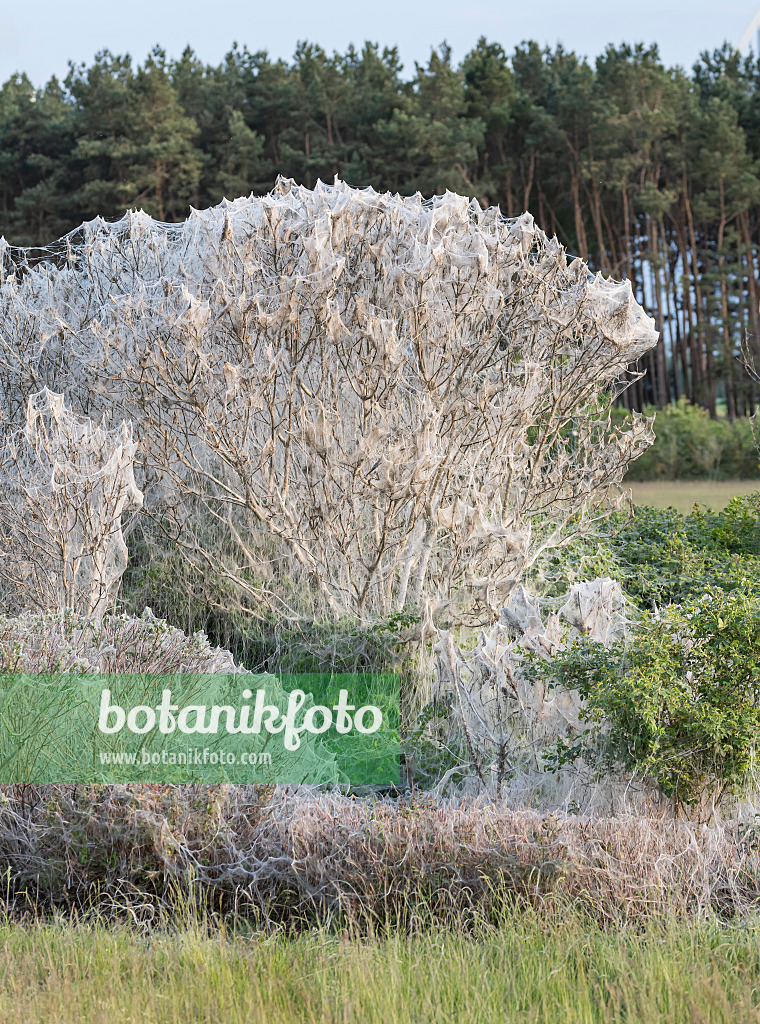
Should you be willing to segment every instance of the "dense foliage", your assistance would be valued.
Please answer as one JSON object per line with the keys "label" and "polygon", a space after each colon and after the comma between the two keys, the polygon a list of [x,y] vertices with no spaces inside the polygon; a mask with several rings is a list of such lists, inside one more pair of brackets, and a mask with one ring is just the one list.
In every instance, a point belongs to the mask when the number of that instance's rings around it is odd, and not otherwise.
{"label": "dense foliage", "polygon": [[621,768],[655,780],[663,793],[681,804],[695,804],[706,799],[716,802],[744,784],[753,765],[760,728],[760,664],[757,657],[760,628],[760,599],[745,586],[729,594],[716,588],[679,606],[671,606],[664,615],[647,617],[628,641],[607,649],[595,642],[579,641],[551,667],[558,683],[578,689],[586,703],[580,716],[590,725],[576,737],[559,743],[553,758],[559,765],[581,756],[603,772]]}
{"label": "dense foliage", "polygon": [[720,513],[696,505],[692,513],[685,516],[673,509],[636,507],[633,518],[621,516],[607,524],[596,539],[579,542],[567,553],[548,556],[540,567],[532,586],[548,595],[565,593],[571,583],[596,576],[609,576],[619,581],[631,602],[631,610],[652,611],[672,603],[680,603],[716,587],[729,593],[745,585],[760,596],[760,491],[733,499]]}
{"label": "dense foliage", "polygon": [[696,506],[692,514],[684,517],[672,509],[637,508],[635,517],[627,523],[620,521],[596,544],[577,549],[575,562],[556,560],[545,568],[545,583],[562,590],[570,580],[595,572],[609,572],[621,581],[630,600],[628,615],[635,625],[629,636],[609,649],[583,638],[544,669],[537,662],[533,671],[553,683],[579,689],[585,703],[586,730],[558,744],[550,760],[556,767],[582,757],[602,773],[621,768],[656,782],[662,792],[684,805],[716,800],[742,786],[753,764],[760,726],[760,492],[734,499],[722,513]]}
{"label": "dense foliage", "polygon": [[[739,591],[760,597],[760,496],[760,492],[734,499],[721,513],[699,507],[686,517],[674,510],[637,507],[633,519],[618,515],[594,538],[576,541],[568,550],[548,552],[527,583],[546,598],[566,593],[574,582],[606,575],[620,581],[628,600],[628,616],[636,620],[670,604],[699,599],[704,592],[718,588],[728,594]],[[130,562],[122,582],[122,601],[128,610],[139,613],[149,603],[156,614],[182,626],[187,633],[205,630],[214,643],[231,649],[250,669],[264,669],[279,665],[295,671],[317,671],[331,666],[344,670],[401,669],[408,691],[419,684],[412,662],[417,658],[418,643],[409,640],[419,616],[414,608],[364,629],[349,619],[332,624],[299,622],[284,631],[265,621],[254,621],[234,602],[229,581],[221,574],[193,570],[156,536],[136,532],[129,540]]]}
{"label": "dense foliage", "polygon": [[[648,416],[657,412],[655,425],[655,444],[630,466],[626,481],[712,479],[710,480],[757,479],[760,475],[760,455],[757,450],[751,422],[748,418],[736,418],[731,421],[724,417],[711,419],[706,411],[681,399],[678,403],[657,411],[654,406],[646,406],[644,410]],[[624,410],[616,410],[616,414],[623,422]]]}
{"label": "dense foliage", "polygon": [[634,407],[686,397],[712,410],[724,398],[729,418],[754,411],[757,389],[734,358],[743,332],[759,337],[757,268],[760,209],[760,65],[727,47],[702,57],[690,74],[663,66],[655,48],[610,47],[593,65],[560,48],[543,51],[534,43],[523,43],[509,57],[501,46],[482,39],[457,68],[444,46],[406,79],[396,51],[370,45],[330,55],[311,43],[300,44],[290,64],[234,47],[219,67],[204,66],[190,50],[173,62],[158,48],[137,68],[128,57],[101,52],[90,66],[72,66],[66,78],[36,89],[24,75],[15,75],[0,88],[0,231],[14,244],[45,245],[87,218],[117,216],[129,207],[141,207],[161,220],[184,220],[191,204],[198,209],[245,193],[269,191],[278,172],[310,185],[337,175],[353,184],[429,195],[449,189],[498,205],[510,216],[529,208],[542,228],[596,268],[633,281],[637,298],[656,315],[662,343],[639,366],[649,372],[628,394]]}

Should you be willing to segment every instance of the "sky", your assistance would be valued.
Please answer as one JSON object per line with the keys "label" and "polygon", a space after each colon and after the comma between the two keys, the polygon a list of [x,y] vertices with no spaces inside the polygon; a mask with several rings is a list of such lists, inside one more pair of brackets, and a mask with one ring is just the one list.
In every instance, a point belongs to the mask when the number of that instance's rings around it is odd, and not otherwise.
{"label": "sky", "polygon": [[628,3],[581,0],[525,0],[496,3],[441,0],[381,0],[377,2],[294,0],[282,4],[252,0],[127,0],[126,4],[107,0],[0,0],[0,82],[16,71],[25,71],[37,86],[54,75],[65,77],[69,61],[89,63],[101,48],[141,61],[157,43],[174,58],[189,44],[205,63],[218,63],[235,41],[253,51],[263,49],[276,58],[291,58],[299,39],[317,43],[330,52],[369,41],[398,46],[406,77],[413,74],[415,61],[425,63],[432,47],[447,40],[457,61],[462,58],[482,34],[510,50],[527,38],[553,46],[558,43],[592,59],[609,43],[656,42],[666,63],[689,68],[702,51],[720,46],[726,40],[736,45],[759,6],[760,0],[691,0],[638,0]]}

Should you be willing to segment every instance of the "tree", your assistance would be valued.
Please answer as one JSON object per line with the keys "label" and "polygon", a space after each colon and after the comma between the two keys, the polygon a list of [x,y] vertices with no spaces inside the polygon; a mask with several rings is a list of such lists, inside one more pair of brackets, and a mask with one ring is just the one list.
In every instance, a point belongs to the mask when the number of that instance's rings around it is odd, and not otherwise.
{"label": "tree", "polygon": [[43,90],[35,90],[26,76],[15,75],[0,88],[0,234],[12,235],[20,244],[42,245],[70,228],[65,192],[68,172],[67,157],[73,145],[75,126],[72,106],[64,90],[54,77]]}
{"label": "tree", "polygon": [[196,196],[203,161],[193,142],[197,129],[194,121],[184,115],[169,76],[165,54],[157,48],[135,73],[129,57],[115,57],[106,51],[98,55],[95,65],[86,71],[72,67],[66,83],[78,103],[81,128],[72,159],[81,165],[85,182],[74,195],[85,216],[114,215],[128,205],[143,206],[160,220],[174,220],[185,215],[190,199]]}
{"label": "tree", "polygon": [[482,37],[472,52],[466,56],[462,66],[467,117],[480,119],[484,126],[484,137],[478,148],[478,164],[476,175],[484,205],[489,205],[486,197],[503,202],[503,210],[509,217],[515,214],[512,186],[514,167],[514,155],[510,150],[509,130],[512,123],[515,89],[514,78],[505,52],[499,44],[490,44]]}
{"label": "tree", "polygon": [[202,209],[240,194],[265,194],[280,173],[310,187],[338,175],[355,186],[429,195],[455,191],[501,207],[508,217],[529,211],[543,229],[595,270],[630,279],[635,299],[652,311],[661,339],[630,371],[620,402],[631,408],[664,407],[684,395],[717,416],[724,406],[729,417],[753,414],[759,387],[735,360],[741,336],[760,338],[760,169],[760,63],[725,47],[702,55],[690,73],[664,65],[655,46],[611,46],[592,64],[559,46],[551,50],[527,41],[510,53],[482,38],[458,67],[444,44],[405,81],[397,50],[370,44],[330,54],[304,41],[289,62],[234,46],[217,66],[204,64],[189,49],[173,62],[157,49],[142,65],[104,51],[88,66],[73,66],[64,83],[35,89],[24,76],[14,76],[0,88],[0,231],[16,245],[45,245],[97,215],[111,220],[140,205],[157,218],[180,222],[192,207]]}
{"label": "tree", "polygon": [[377,131],[387,156],[386,175],[390,172],[390,185],[405,193],[442,194],[448,187],[472,195],[477,191],[469,176],[483,135],[483,124],[478,120],[465,117],[465,98],[462,74],[451,66],[450,48],[444,44],[439,51],[433,50],[427,67],[416,65],[416,73],[404,102],[400,102],[390,119],[377,126]]}
{"label": "tree", "polygon": [[[652,442],[651,422],[636,417],[626,430],[611,428],[608,410],[625,367],[657,341],[651,321],[634,301],[629,286],[597,277],[536,228],[530,215],[511,221],[451,193],[428,202],[352,189],[343,183],[309,190],[282,179],[271,196],[228,203],[191,217],[180,229],[166,229],[143,214],[88,225],[72,258],[73,270],[33,266],[3,286],[30,318],[52,316],[61,326],[69,371],[92,409],[114,407],[120,417],[137,423],[142,452],[167,493],[203,508],[237,545],[239,567],[223,569],[279,613],[276,581],[286,574],[294,601],[308,602],[312,614],[353,615],[366,622],[416,604],[428,617],[473,624],[494,621],[522,575],[547,548],[563,546],[607,515],[629,461]],[[194,516],[181,515],[182,542],[199,557],[216,557],[193,531]],[[41,366],[25,326],[26,354],[13,371],[39,375]]]}

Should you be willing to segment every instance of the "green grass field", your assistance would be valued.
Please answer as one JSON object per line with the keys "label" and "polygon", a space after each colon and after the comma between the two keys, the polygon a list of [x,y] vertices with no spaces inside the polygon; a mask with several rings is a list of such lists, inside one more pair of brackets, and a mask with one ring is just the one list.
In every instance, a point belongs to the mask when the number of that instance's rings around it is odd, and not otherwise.
{"label": "green grass field", "polygon": [[644,505],[660,508],[674,507],[683,514],[690,513],[696,501],[717,511],[722,510],[733,497],[760,490],[760,480],[734,480],[722,481],[700,480],[676,480],[674,481],[656,481],[632,482],[625,485],[631,488],[634,502],[639,505]]}
{"label": "green grass field", "polygon": [[363,940],[318,932],[291,938],[185,928],[179,931],[141,934],[135,926],[7,924],[0,926],[0,1019],[6,1024],[175,1024],[194,1021],[257,1024],[372,1024],[450,1022],[455,1024],[601,1022],[747,1022],[760,1020],[760,921],[749,920],[727,925],[710,922],[601,929],[571,913],[544,921],[528,910],[473,938],[456,931],[425,930],[414,937],[398,935]]}

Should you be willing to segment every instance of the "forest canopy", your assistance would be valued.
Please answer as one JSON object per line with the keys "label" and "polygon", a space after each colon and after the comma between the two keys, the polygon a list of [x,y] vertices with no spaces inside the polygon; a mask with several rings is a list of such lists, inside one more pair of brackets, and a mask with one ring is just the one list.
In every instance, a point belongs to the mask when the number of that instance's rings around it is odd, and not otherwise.
{"label": "forest canopy", "polygon": [[661,407],[683,396],[714,412],[724,402],[728,418],[754,413],[759,393],[737,357],[744,336],[760,356],[757,259],[760,240],[760,62],[727,46],[701,57],[690,72],[664,66],[655,47],[610,47],[592,63],[564,50],[523,43],[510,55],[498,44],[482,39],[457,67],[444,44],[406,78],[396,50],[369,44],[330,55],[314,44],[302,43],[289,63],[235,45],[218,67],[204,64],[188,49],[175,61],[157,47],[142,64],[103,50],[89,66],[71,64],[67,78],[36,88],[24,74],[14,75],[0,87],[0,233],[14,246],[43,246],[93,217],[116,218],[129,208],[141,208],[161,221],[184,221],[191,207],[202,209],[228,198],[269,192],[279,173],[310,187],[338,176],[353,185],[427,196],[451,190],[499,207],[510,218],[528,209],[541,227],[596,270],[631,280],[636,298],[654,315],[661,341],[633,371],[648,371],[625,392],[624,403],[638,409],[649,401]]}

